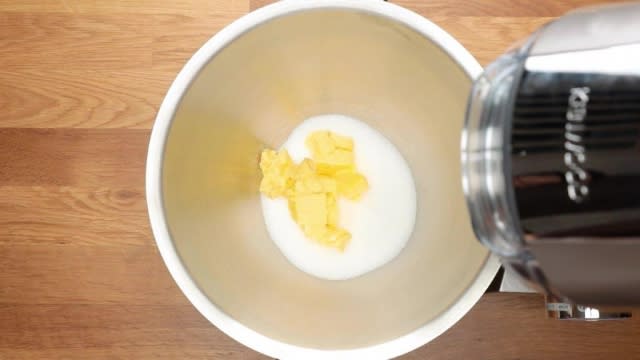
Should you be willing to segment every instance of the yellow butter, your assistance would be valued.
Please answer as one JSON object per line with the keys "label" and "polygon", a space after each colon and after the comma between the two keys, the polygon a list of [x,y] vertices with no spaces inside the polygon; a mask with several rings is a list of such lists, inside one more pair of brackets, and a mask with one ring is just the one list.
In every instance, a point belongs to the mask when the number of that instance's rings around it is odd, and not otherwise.
{"label": "yellow butter", "polygon": [[294,164],[288,153],[284,151],[277,152],[272,150],[264,150],[261,155],[260,166],[263,174],[263,178],[260,185],[260,191],[271,198],[285,196],[286,191],[293,185],[293,170],[295,169]]}
{"label": "yellow butter", "polygon": [[293,200],[296,212],[295,217],[298,223],[304,226],[325,226],[327,223],[327,203],[326,194],[322,193],[316,193],[314,194],[299,194],[294,197]]}
{"label": "yellow butter", "polygon": [[354,171],[338,171],[334,176],[337,186],[337,194],[351,200],[358,200],[361,196],[368,188],[368,183],[365,177],[361,174]]}
{"label": "yellow butter", "polygon": [[354,147],[352,139],[327,131],[318,131],[309,135],[305,143],[311,154],[312,159],[305,159],[299,165],[293,162],[286,150],[277,151],[263,150],[260,165],[263,175],[259,191],[271,198],[284,197],[288,200],[289,210],[293,219],[301,228],[307,237],[324,245],[343,251],[352,235],[346,230],[339,227],[338,197],[342,196],[351,200],[358,200],[368,188],[368,183],[365,177],[356,170],[353,151]]}
{"label": "yellow butter", "polygon": [[354,169],[353,141],[349,138],[338,135],[328,131],[316,131],[307,137],[305,144],[309,150],[316,165],[319,173],[323,174],[332,175],[341,170],[350,170]]}

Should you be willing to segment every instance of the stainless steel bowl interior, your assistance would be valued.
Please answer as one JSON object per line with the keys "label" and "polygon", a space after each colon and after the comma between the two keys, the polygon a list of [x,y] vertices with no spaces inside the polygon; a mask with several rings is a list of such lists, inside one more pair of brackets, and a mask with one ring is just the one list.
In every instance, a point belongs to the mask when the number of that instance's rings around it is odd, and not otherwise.
{"label": "stainless steel bowl interior", "polygon": [[[487,261],[488,253],[474,238],[462,193],[459,148],[467,97],[472,83],[467,73],[440,48],[414,30],[394,20],[371,13],[341,9],[299,11],[259,24],[238,38],[211,59],[183,95],[168,134],[162,165],[162,201],[171,239],[187,271],[208,299],[233,319],[263,335],[288,344],[317,349],[351,349],[383,343],[407,334],[431,321],[457,302]],[[412,169],[418,192],[418,215],[413,235],[406,248],[394,261],[369,274],[347,281],[325,281],[301,273],[286,260],[266,234],[257,190],[260,176],[257,164],[261,148],[278,148],[296,125],[309,116],[335,112],[361,119],[384,134],[402,152]]]}

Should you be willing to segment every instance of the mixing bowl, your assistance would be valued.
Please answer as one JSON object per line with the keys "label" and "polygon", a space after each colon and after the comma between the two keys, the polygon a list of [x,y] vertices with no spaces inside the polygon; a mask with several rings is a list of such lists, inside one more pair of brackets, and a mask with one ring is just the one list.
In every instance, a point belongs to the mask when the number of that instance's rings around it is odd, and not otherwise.
{"label": "mixing bowl", "polygon": [[[461,45],[433,23],[399,6],[375,0],[284,0],[247,15],[218,33],[193,56],[172,84],[158,113],[149,148],[146,179],[149,214],[158,248],[173,278],[194,306],[217,327],[240,342],[271,357],[303,359],[322,358],[389,358],[405,353],[428,342],[458,321],[481,296],[498,269],[498,263],[474,238],[461,186],[460,141],[466,103],[472,80],[482,69]],[[396,259],[374,271],[347,281],[325,281],[305,274],[288,262],[266,232],[260,204],[258,158],[263,148],[278,148],[297,125],[310,116],[334,113],[343,114],[361,120],[382,133],[399,149],[410,165],[416,185],[418,206],[416,223],[411,239]]]}

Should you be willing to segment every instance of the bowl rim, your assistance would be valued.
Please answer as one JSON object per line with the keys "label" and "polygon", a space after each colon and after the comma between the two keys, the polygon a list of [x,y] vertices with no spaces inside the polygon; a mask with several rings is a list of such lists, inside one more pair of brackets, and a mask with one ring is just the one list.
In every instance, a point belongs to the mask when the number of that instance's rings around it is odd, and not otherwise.
{"label": "bowl rim", "polygon": [[451,327],[466,314],[481,297],[495,276],[500,266],[498,258],[487,251],[486,260],[473,282],[448,309],[434,319],[412,332],[380,344],[355,349],[326,350],[302,347],[285,343],[265,336],[240,323],[215,305],[195,283],[179,256],[173,243],[165,217],[162,192],[162,165],[167,138],[175,112],[185,92],[204,66],[220,51],[236,38],[255,27],[275,18],[295,12],[326,8],[362,11],[400,22],[429,39],[438,46],[473,80],[480,75],[483,69],[472,55],[454,38],[429,20],[409,10],[394,4],[378,0],[316,0],[312,1],[282,0],[245,15],[224,28],[205,43],[184,66],[171,85],[159,109],[152,131],[148,148],[145,185],[148,210],[152,230],[157,246],[167,268],[179,288],[200,313],[219,329],[232,338],[246,346],[273,358],[336,359],[386,359],[396,357],[411,351],[431,341]]}

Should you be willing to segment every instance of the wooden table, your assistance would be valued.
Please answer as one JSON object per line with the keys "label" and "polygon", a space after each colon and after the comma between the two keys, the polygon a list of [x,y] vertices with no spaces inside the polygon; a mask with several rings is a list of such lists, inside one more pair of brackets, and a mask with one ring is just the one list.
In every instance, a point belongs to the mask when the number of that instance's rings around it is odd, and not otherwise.
{"label": "wooden table", "polygon": [[[159,256],[149,228],[144,195],[144,169],[147,143],[156,112],[168,86],[188,57],[213,34],[238,17],[267,2],[251,0],[0,0],[0,359],[172,359],[176,358],[251,359],[264,358],[222,334],[194,310],[172,281]],[[404,357],[408,359],[640,359],[640,324],[639,320],[593,323],[558,322],[544,319],[541,296],[488,293],[464,319],[434,342]],[[428,17],[461,41],[484,65],[542,24],[576,6],[601,2],[594,0],[400,0],[396,2]]]}

